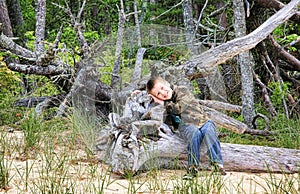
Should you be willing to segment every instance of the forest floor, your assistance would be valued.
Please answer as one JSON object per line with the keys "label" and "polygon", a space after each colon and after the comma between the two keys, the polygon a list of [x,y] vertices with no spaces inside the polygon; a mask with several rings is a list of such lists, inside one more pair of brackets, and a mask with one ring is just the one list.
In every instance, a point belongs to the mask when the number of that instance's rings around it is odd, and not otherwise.
{"label": "forest floor", "polygon": [[[143,193],[226,193],[230,194],[239,193],[253,194],[264,193],[300,193],[300,180],[299,173],[295,174],[252,173],[240,172],[227,172],[226,176],[214,175],[208,172],[202,172],[198,178],[191,181],[182,180],[182,175],[186,172],[183,170],[158,170],[142,173],[138,175],[124,178],[114,174],[110,173],[108,166],[97,161],[94,156],[87,153],[83,146],[78,146],[79,142],[75,142],[72,146],[65,140],[58,142],[52,138],[48,145],[46,138],[42,138],[39,146],[34,149],[26,150],[27,154],[24,154],[24,136],[23,132],[19,131],[8,132],[2,129],[0,139],[1,144],[0,177],[1,188],[0,193],[7,193],[11,194],[20,193],[69,193],[102,193],[106,194]],[[62,136],[56,134],[58,138]]]}

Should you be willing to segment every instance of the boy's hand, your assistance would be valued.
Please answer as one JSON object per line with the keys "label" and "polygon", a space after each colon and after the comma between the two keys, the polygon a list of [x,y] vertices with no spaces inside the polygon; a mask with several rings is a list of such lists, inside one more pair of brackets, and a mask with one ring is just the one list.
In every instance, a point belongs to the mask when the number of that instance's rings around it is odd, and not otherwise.
{"label": "boy's hand", "polygon": [[162,105],[164,105],[164,101],[156,97],[151,94],[148,95],[151,96],[154,102],[158,103]]}
{"label": "boy's hand", "polygon": [[135,90],[131,93],[131,97],[132,95],[136,95],[140,93],[142,91],[140,90]]}

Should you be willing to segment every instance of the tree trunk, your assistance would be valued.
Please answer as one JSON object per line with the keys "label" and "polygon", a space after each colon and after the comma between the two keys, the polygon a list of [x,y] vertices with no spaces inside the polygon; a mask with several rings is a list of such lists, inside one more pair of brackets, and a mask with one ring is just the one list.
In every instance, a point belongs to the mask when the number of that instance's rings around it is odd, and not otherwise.
{"label": "tree trunk", "polygon": [[[35,32],[36,42],[35,53],[36,51],[36,56],[39,58],[40,55],[44,53],[45,49],[44,46],[45,32],[45,28],[46,10],[46,0],[36,0],[36,28]],[[37,63],[37,65],[45,65],[41,63],[43,61],[38,60]]]}
{"label": "tree trunk", "polygon": [[[237,58],[238,58],[237,62],[240,67],[241,71],[241,78],[243,95],[242,96],[242,113],[244,120],[245,123],[251,128],[252,128],[252,121],[254,117],[254,100],[253,81],[252,70],[254,62],[253,61],[251,57],[251,53],[248,51],[243,51],[245,52],[239,54]],[[246,36],[247,32],[246,31],[246,18],[244,6],[244,0],[233,0],[234,14],[234,26],[236,38],[240,38],[241,37]]]}
{"label": "tree trunk", "polygon": [[18,0],[9,0],[11,1],[7,1],[7,6],[9,11],[9,15],[12,26],[15,31],[15,36],[18,36],[23,34],[19,34],[21,26],[24,25],[24,21],[23,16],[21,10],[20,1]]}
{"label": "tree trunk", "polygon": [[186,41],[189,49],[191,53],[191,56],[194,56],[196,53],[197,55],[195,48],[194,49],[194,44],[195,26],[193,21],[192,4],[191,0],[185,0],[182,5],[183,9],[183,16],[185,28]]}
{"label": "tree trunk", "polygon": [[2,30],[5,35],[9,37],[13,37],[12,27],[11,24],[10,19],[8,13],[7,7],[5,1],[6,0],[0,0],[0,23],[2,23]]}
{"label": "tree trunk", "polygon": [[124,25],[126,17],[124,11],[124,9],[123,0],[120,1],[121,7],[121,8],[119,11],[119,20],[117,37],[116,46],[115,57],[114,66],[112,72],[111,88],[115,88],[116,84],[118,83],[119,79],[118,74],[119,76],[120,65],[121,55],[123,40],[123,35]]}
{"label": "tree trunk", "polygon": [[134,0],[134,13],[135,11],[134,18],[135,22],[136,30],[137,44],[138,48],[141,48],[142,45],[141,40],[140,25],[138,14],[138,4],[137,0]]}

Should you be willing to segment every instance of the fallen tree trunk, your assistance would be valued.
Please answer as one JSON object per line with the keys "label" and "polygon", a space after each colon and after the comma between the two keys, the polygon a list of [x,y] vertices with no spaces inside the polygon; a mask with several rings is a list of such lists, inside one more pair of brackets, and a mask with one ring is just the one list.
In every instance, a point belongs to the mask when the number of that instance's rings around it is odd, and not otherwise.
{"label": "fallen tree trunk", "polygon": [[[300,150],[289,149],[250,145],[243,145],[235,144],[221,143],[222,153],[224,164],[227,171],[260,172],[268,172],[291,173],[295,173],[299,172],[300,166]],[[169,163],[174,163],[174,160],[178,160],[182,163],[186,163],[186,146],[181,139],[176,136],[169,136],[169,138],[162,138],[156,142],[152,142],[147,146],[144,145],[141,149],[139,155],[139,166],[143,166],[150,161],[153,163],[154,159],[159,160],[162,158],[169,158]],[[201,149],[201,163],[204,168],[210,168],[208,157],[202,157],[207,155],[205,150]],[[164,164],[164,166],[172,166],[172,164]]]}
{"label": "fallen tree trunk", "polygon": [[[110,125],[105,128],[100,132],[96,146],[99,159],[104,161],[112,166],[112,171],[116,173],[123,174],[129,171],[136,172],[140,170],[155,168],[181,168],[186,165],[187,159],[187,145],[177,134],[172,132],[170,128],[162,122],[164,107],[160,105],[151,107],[151,100],[146,92],[141,92],[136,96],[132,96],[126,101],[124,113],[122,117],[115,113],[111,113],[109,117],[110,121]],[[224,163],[228,171],[263,172],[278,172],[291,173],[298,172],[300,168],[300,150],[287,149],[283,148],[275,148],[259,146],[230,144],[223,143],[221,144]],[[205,146],[202,146],[201,153],[201,164],[204,169],[210,169],[208,158],[206,154]],[[213,115],[212,119],[216,119],[220,125],[220,118],[226,117],[216,117],[216,112],[211,112]],[[241,130],[237,126],[235,132],[240,133],[247,130],[254,131],[253,129],[247,129]],[[225,118],[224,123],[228,123]]]}
{"label": "fallen tree trunk", "polygon": [[[129,142],[124,133],[120,129],[118,138],[116,139],[113,148],[108,152],[111,154],[106,161],[111,165],[114,173],[123,174],[127,171],[131,171],[135,172],[141,170],[145,170],[161,168],[175,169],[176,168],[183,168],[187,162],[187,146],[182,139],[176,135],[169,132],[166,134],[166,128],[160,128],[158,131],[159,140],[154,141],[147,138],[139,139],[139,145],[124,146],[124,141]],[[227,171],[252,172],[265,172],[288,173],[295,173],[299,172],[300,166],[300,150],[281,148],[277,148],[261,146],[221,143],[222,153],[224,164]],[[205,149],[201,149],[201,167],[206,170],[211,168],[209,162]],[[133,146],[135,149],[132,151]]]}

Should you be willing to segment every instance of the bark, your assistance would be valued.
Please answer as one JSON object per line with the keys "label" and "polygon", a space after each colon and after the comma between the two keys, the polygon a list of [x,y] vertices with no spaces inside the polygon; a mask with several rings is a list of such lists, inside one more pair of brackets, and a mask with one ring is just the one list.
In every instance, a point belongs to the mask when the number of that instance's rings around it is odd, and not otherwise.
{"label": "bark", "polygon": [[141,79],[142,77],[142,62],[144,54],[146,50],[145,48],[139,48],[137,54],[134,70],[131,77],[131,81],[130,81],[131,83],[136,82],[136,81]]}
{"label": "bark", "polygon": [[125,17],[124,9],[123,0],[120,0],[121,9],[119,11],[119,20],[117,36],[116,46],[115,57],[114,66],[112,71],[112,75],[111,86],[113,88],[115,87],[119,80],[119,77],[118,77],[120,69],[121,52],[122,50],[123,38],[124,34],[123,33],[126,16]]}
{"label": "bark", "polygon": [[[242,97],[242,115],[244,119],[244,122],[251,128],[253,117],[254,119],[254,99],[252,71],[252,67],[254,63],[252,59],[251,55],[249,51],[245,51],[241,53],[240,53],[237,58],[238,58],[237,62],[240,67],[241,71],[241,75],[242,89],[243,92]],[[234,26],[236,39],[244,36],[247,34],[246,29],[246,18],[244,6],[244,0],[233,0],[234,14]]]}
{"label": "bark", "polygon": [[6,0],[0,0],[0,23],[2,23],[2,30],[5,35],[9,37],[13,37],[12,27],[11,24],[7,8],[5,1]]}
{"label": "bark", "polygon": [[26,59],[30,61],[35,61],[35,57],[33,52],[17,44],[9,38],[3,34],[1,32],[0,39],[0,46],[10,52],[22,58]]}
{"label": "bark", "polygon": [[36,39],[35,48],[35,52],[38,59],[36,60],[37,65],[46,65],[42,63],[39,57],[43,54],[45,50],[44,46],[45,32],[45,28],[46,10],[46,0],[36,0],[36,26],[35,35]]}
{"label": "bark", "polygon": [[23,16],[21,10],[20,1],[18,0],[9,0],[11,1],[7,1],[7,6],[9,11],[9,15],[12,26],[15,31],[15,33],[14,31],[15,36],[19,36],[23,34],[20,34],[20,29],[23,24],[24,26],[24,21]]}
{"label": "bark", "polygon": [[38,66],[22,64],[13,63],[9,63],[8,65],[7,63],[7,67],[13,71],[14,71],[27,74],[31,74],[49,76],[53,76],[58,75],[67,74],[67,75],[71,73],[71,71],[70,67],[63,64],[57,65],[59,64],[54,65],[42,66]]}
{"label": "bark", "polygon": [[195,27],[193,20],[192,4],[191,0],[184,0],[183,4],[182,5],[183,11],[183,15],[185,30],[186,40],[187,44],[192,56],[196,54],[197,54],[195,49],[193,45],[194,45]]}
{"label": "bark", "polygon": [[134,0],[134,10],[135,14],[134,15],[136,30],[137,44],[138,48],[141,48],[142,45],[141,40],[140,25],[138,14],[138,4],[137,0]]}
{"label": "bark", "polygon": [[63,101],[64,96],[62,95],[56,95],[52,96],[35,97],[31,97],[20,99],[14,102],[14,106],[31,108],[35,107],[39,110],[37,112],[41,113],[42,111],[42,109],[46,108],[57,107],[59,104],[62,99]]}
{"label": "bark", "polygon": [[224,128],[230,131],[241,134],[248,130],[249,129],[246,124],[245,124],[230,117],[222,113],[210,108],[203,106],[203,108],[205,112],[211,120],[213,120],[215,124],[219,127]]}
{"label": "bark", "polygon": [[210,73],[213,68],[218,65],[223,63],[227,60],[245,51],[249,50],[253,48],[260,42],[266,38],[276,27],[284,22],[294,15],[297,11],[297,6],[299,6],[300,2],[299,0],[293,0],[285,6],[271,17],[259,27],[248,35],[229,41],[223,44],[216,47],[212,48],[205,52],[193,58],[186,63],[179,67],[184,69],[185,73],[190,79],[194,79]]}
{"label": "bark", "polygon": [[242,107],[240,106],[227,103],[211,100],[199,100],[199,102],[200,104],[216,110],[221,110],[225,111],[234,112],[240,113],[242,109]]}
{"label": "bark", "polygon": [[[297,173],[299,170],[300,154],[300,150],[266,147],[262,146],[246,145],[233,144],[221,143],[222,154],[225,168],[228,171],[250,172],[287,173]],[[160,165],[162,166],[167,166],[171,167],[179,159],[178,163],[186,163],[186,145],[177,137],[172,136],[167,139],[163,138],[156,142],[151,142],[150,145],[145,146],[145,149],[140,149],[139,156],[138,166],[142,167],[147,162],[151,161],[153,164],[156,159],[157,163],[163,162],[158,160],[166,158],[169,159],[167,164]],[[205,169],[210,167],[209,162],[207,157],[201,157],[201,165]],[[200,156],[206,156],[206,151],[202,150]],[[149,166],[153,168],[155,166]]]}

